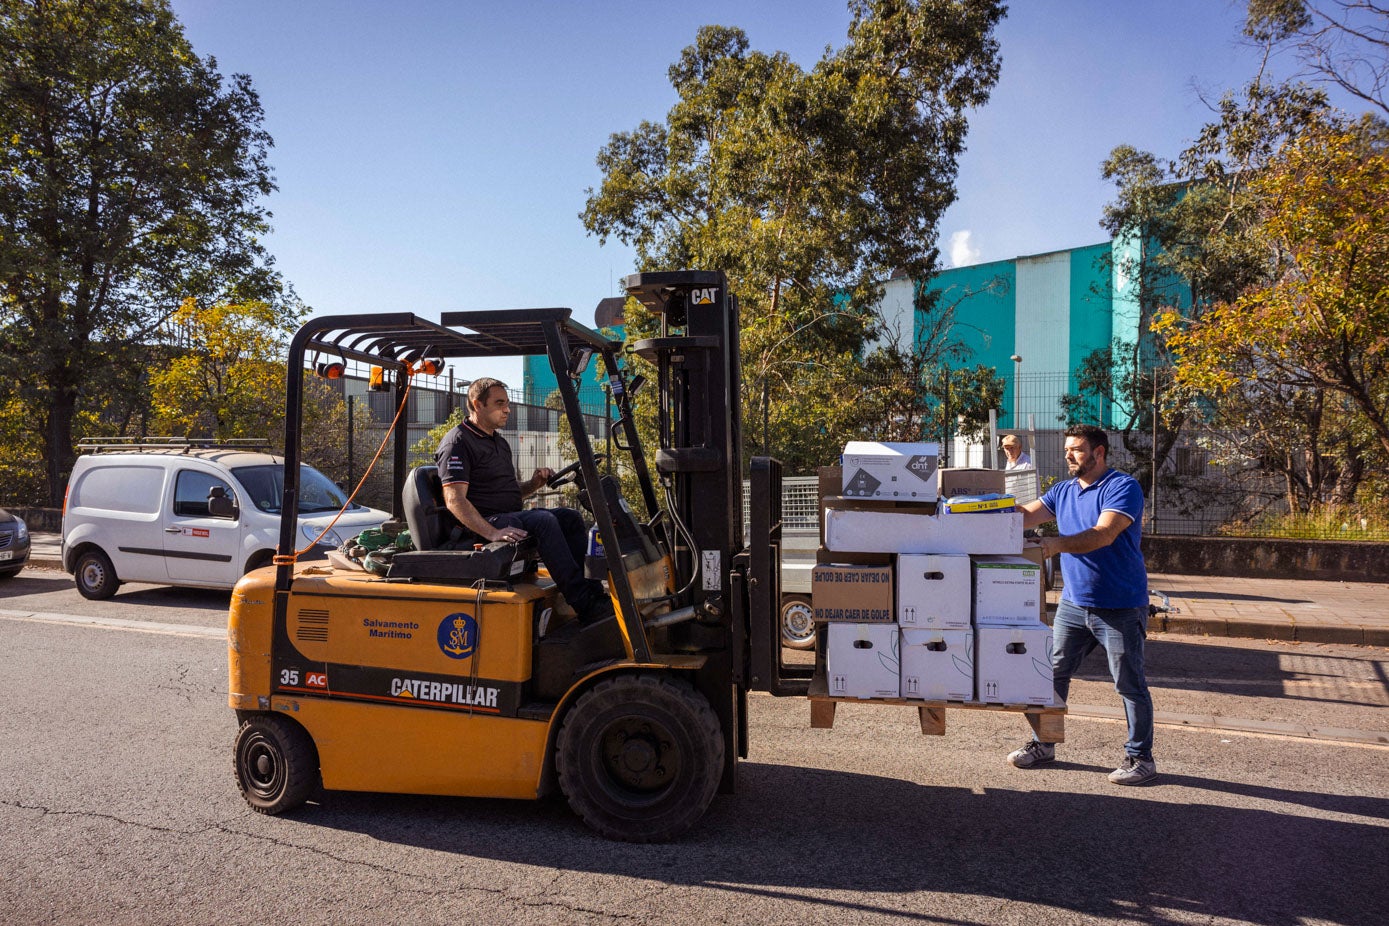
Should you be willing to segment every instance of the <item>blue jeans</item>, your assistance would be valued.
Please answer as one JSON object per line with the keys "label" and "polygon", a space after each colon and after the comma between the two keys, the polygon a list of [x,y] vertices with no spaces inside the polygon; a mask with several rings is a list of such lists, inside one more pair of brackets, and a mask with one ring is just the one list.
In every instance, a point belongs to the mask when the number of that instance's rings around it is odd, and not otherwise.
{"label": "blue jeans", "polygon": [[1077,605],[1063,599],[1059,605],[1054,619],[1052,662],[1056,697],[1064,701],[1068,694],[1070,681],[1085,657],[1098,646],[1104,647],[1116,690],[1124,701],[1128,727],[1127,755],[1142,759],[1151,759],[1154,731],[1152,702],[1145,676],[1144,661],[1144,644],[1149,613],[1146,607],[1119,609],[1094,608]]}
{"label": "blue jeans", "polygon": [[587,541],[587,530],[581,515],[573,509],[565,508],[546,509],[536,508],[517,512],[494,515],[486,519],[497,528],[513,527],[525,530],[536,542],[538,554],[568,604],[583,616],[608,598],[600,583],[585,578],[583,572]]}

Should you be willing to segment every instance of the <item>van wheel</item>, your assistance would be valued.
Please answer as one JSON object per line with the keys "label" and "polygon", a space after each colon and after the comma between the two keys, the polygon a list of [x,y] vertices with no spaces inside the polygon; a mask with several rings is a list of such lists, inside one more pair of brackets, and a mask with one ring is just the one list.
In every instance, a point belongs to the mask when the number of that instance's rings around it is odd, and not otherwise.
{"label": "van wheel", "polygon": [[816,628],[813,618],[813,609],[810,597],[802,595],[783,595],[780,611],[780,626],[781,640],[785,646],[796,649],[810,649],[814,647],[816,639]]}
{"label": "van wheel", "polygon": [[246,562],[243,575],[257,569],[271,564],[274,555],[273,551],[266,550],[262,550],[253,554]]}
{"label": "van wheel", "polygon": [[276,714],[255,714],[246,720],[239,729],[235,746],[235,774],[238,787],[251,808],[260,813],[273,815],[292,809],[305,801],[319,781],[319,767],[316,749],[307,732],[294,721]]}
{"label": "van wheel", "polygon": [[605,837],[632,842],[668,841],[684,832],[703,815],[714,795],[723,770],[724,744],[717,718],[705,698],[680,681],[654,676],[620,676],[600,683],[580,697],[565,718],[558,735],[556,762],[560,787],[573,810],[593,829]]}
{"label": "van wheel", "polygon": [[104,600],[114,595],[120,583],[111,562],[106,554],[99,549],[91,549],[82,553],[78,558],[75,565],[74,574],[78,591],[83,597],[93,600]]}

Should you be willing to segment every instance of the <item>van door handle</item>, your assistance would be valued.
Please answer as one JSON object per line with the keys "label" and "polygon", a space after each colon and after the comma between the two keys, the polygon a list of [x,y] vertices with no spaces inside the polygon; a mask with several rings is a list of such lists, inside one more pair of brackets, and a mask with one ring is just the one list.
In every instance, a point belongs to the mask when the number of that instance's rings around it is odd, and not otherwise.
{"label": "van door handle", "polygon": [[164,529],[166,533],[178,534],[182,532],[182,528],[175,526],[171,526]]}

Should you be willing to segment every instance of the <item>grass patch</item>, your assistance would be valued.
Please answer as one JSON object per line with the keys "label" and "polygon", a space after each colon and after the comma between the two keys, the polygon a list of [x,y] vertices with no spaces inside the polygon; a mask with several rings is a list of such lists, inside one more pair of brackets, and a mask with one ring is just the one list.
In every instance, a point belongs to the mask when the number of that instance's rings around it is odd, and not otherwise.
{"label": "grass patch", "polygon": [[1222,536],[1351,541],[1389,541],[1389,515],[1380,512],[1328,506],[1304,513],[1267,514],[1252,521],[1223,525],[1218,532]]}

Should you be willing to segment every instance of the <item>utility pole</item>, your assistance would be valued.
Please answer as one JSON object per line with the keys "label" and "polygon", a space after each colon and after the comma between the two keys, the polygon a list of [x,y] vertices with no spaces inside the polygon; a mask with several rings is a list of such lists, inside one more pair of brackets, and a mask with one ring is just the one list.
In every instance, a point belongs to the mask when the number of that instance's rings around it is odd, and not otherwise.
{"label": "utility pole", "polygon": [[1022,427],[1021,390],[1021,366],[1023,358],[1018,354],[1013,354],[1010,358],[1014,364],[1014,400],[1011,419],[1013,427],[1018,428]]}
{"label": "utility pole", "polygon": [[1158,505],[1158,464],[1157,447],[1158,443],[1159,385],[1159,368],[1154,364],[1153,371],[1152,428],[1151,464],[1150,473],[1150,495],[1151,511],[1149,529],[1150,533],[1156,533],[1156,528]]}

